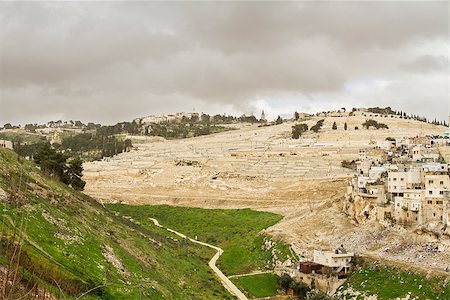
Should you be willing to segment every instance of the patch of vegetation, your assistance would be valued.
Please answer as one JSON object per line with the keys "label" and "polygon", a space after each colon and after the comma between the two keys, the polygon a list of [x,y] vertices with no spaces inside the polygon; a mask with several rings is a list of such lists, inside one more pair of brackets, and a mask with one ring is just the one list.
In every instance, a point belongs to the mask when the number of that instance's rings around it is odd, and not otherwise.
{"label": "patch of vegetation", "polygon": [[371,119],[367,120],[361,125],[367,129],[370,129],[368,128],[373,127],[377,129],[389,129],[389,128],[386,124],[382,123],[378,123],[376,120]]}
{"label": "patch of vegetation", "polygon": [[361,292],[359,299],[364,299],[365,296],[376,295],[378,300],[402,298],[409,294],[411,299],[450,299],[450,283],[443,278],[437,277],[428,278],[424,275],[416,273],[398,269],[373,262],[367,262],[364,266],[356,270],[347,280],[342,287],[338,290],[343,299],[351,299],[345,297],[345,291],[349,289]]}
{"label": "patch of vegetation", "polygon": [[377,114],[391,115],[395,115],[399,114],[397,112],[392,110],[391,107],[379,108],[381,107],[372,107],[367,109],[368,111],[369,112]]}
{"label": "patch of vegetation", "polygon": [[[23,160],[19,162],[15,153],[6,149],[0,149],[0,188],[6,192],[8,197],[0,202],[2,213],[0,217],[0,268],[9,272],[6,281],[14,284],[6,284],[11,299],[16,299],[28,295],[40,295],[33,298],[43,299],[41,292],[45,291],[54,295],[60,299],[73,299],[92,289],[83,299],[138,299],[141,285],[142,299],[229,299],[233,298],[223,287],[208,266],[208,262],[215,252],[207,247],[189,243],[189,255],[186,256],[184,241],[177,240],[174,235],[155,226],[144,226],[110,212],[90,197],[74,190],[58,181],[44,175],[32,162]],[[6,277],[2,275],[0,282]]]}
{"label": "patch of vegetation", "polygon": [[[224,251],[218,261],[218,267],[227,275],[243,274],[260,269],[271,269],[271,250],[262,250],[265,236],[260,234],[260,231],[279,222],[282,216],[271,213],[253,211],[249,209],[229,209],[225,210],[178,207],[173,207],[165,205],[152,206],[148,205],[142,206],[131,206],[120,204],[108,204],[107,208],[124,216],[130,217],[137,221],[146,228],[155,227],[149,217],[156,218],[162,225],[173,229],[205,242],[221,247]],[[287,246],[283,247],[283,243],[276,241],[275,246],[279,259],[283,260],[287,259]]]}
{"label": "patch of vegetation", "polygon": [[176,123],[172,122],[170,123],[152,124],[145,127],[145,135],[154,136],[159,136],[163,137],[167,139],[178,139],[199,136],[212,134],[226,131],[233,130],[233,128],[216,125],[212,125],[209,123]]}
{"label": "patch of vegetation", "polygon": [[344,160],[341,162],[341,166],[344,168],[353,169],[351,170],[356,170],[356,161],[354,160],[350,161],[348,160]]}
{"label": "patch of vegetation", "polygon": [[313,125],[310,129],[310,130],[315,132],[316,133],[320,130],[323,125],[323,124],[325,120],[323,119],[318,121],[317,122],[314,126]]}
{"label": "patch of vegetation", "polygon": [[249,297],[256,298],[269,297],[277,295],[278,286],[277,282],[278,276],[271,273],[266,273],[268,274],[263,274],[244,276],[236,278],[232,278],[232,280],[240,290],[241,290]]}
{"label": "patch of vegetation", "polygon": [[61,145],[55,146],[59,150],[63,150],[67,153],[71,153],[73,155],[87,154],[93,156],[98,159],[105,157],[111,157],[122,152],[129,151],[132,147],[131,139],[121,139],[115,136],[114,130],[110,129],[114,126],[105,126],[98,128],[96,133],[81,133],[63,138]]}
{"label": "patch of vegetation", "polygon": [[278,277],[277,280],[278,289],[282,291],[286,294],[287,294],[289,290],[292,290],[293,294],[299,298],[301,299],[305,299],[307,295],[311,290],[311,289],[306,283],[302,282],[296,282],[290,275],[285,273]]}
{"label": "patch of vegetation", "polygon": [[33,134],[20,132],[12,131],[7,131],[3,132],[0,132],[0,139],[8,140],[13,142],[13,144],[19,143],[26,144],[35,144],[41,142],[46,141],[46,137],[37,134]]}
{"label": "patch of vegetation", "polygon": [[297,124],[293,126],[292,127],[292,138],[295,139],[299,139],[299,138],[302,134],[304,132],[308,130],[308,125],[306,124]]}
{"label": "patch of vegetation", "polygon": [[83,173],[82,161],[79,157],[75,157],[68,161],[69,156],[62,153],[57,152],[51,147],[49,143],[43,143],[34,157],[34,160],[41,170],[47,174],[54,176],[62,182],[72,187],[76,190],[83,190],[86,182],[82,180],[82,171]]}

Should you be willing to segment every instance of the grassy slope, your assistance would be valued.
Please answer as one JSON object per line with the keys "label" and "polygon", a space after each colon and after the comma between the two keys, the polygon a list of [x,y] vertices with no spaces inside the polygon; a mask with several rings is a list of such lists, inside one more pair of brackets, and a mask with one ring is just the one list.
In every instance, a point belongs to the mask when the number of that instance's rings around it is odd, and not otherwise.
{"label": "grassy slope", "polygon": [[[436,277],[427,278],[427,276],[422,274],[406,271],[383,265],[372,261],[367,263],[350,277],[338,291],[352,290],[364,293],[366,296],[371,295],[377,295],[377,299],[383,300],[391,299],[402,298],[410,294],[411,299],[450,299],[450,282],[444,278]],[[364,296],[360,295],[357,299],[364,299]],[[344,295],[341,299],[347,299]],[[349,297],[348,299],[354,299]]]}
{"label": "grassy slope", "polygon": [[[151,227],[153,223],[148,219],[153,216],[163,225],[214,245],[221,247],[224,251],[218,262],[218,267],[227,275],[242,274],[270,266],[271,251],[262,251],[261,246],[265,237],[257,234],[262,230],[278,222],[282,217],[273,213],[258,212],[247,209],[231,210],[203,209],[195,208],[173,207],[164,205],[156,206],[130,206],[118,204],[108,204],[108,209],[118,212],[122,215],[131,217],[147,228]],[[289,249],[281,243],[277,243],[280,258],[285,259]]]}
{"label": "grassy slope", "polygon": [[250,297],[260,298],[265,297],[275,296],[277,293],[278,284],[277,286],[277,275],[270,273],[268,274],[261,274],[241,277],[237,278],[233,278],[232,281],[245,293]]}
{"label": "grassy slope", "polygon": [[[20,263],[25,277],[39,282],[40,286],[58,293],[54,282],[58,281],[61,288],[69,298],[76,296],[90,288],[107,283],[105,287],[98,289],[87,298],[122,299],[137,299],[139,295],[139,284],[143,283],[143,299],[218,299],[231,298],[206,264],[214,252],[206,247],[191,245],[190,256],[186,258],[183,243],[176,241],[169,233],[156,227],[143,227],[116,216],[105,209],[94,200],[81,193],[77,193],[59,182],[43,177],[32,163],[25,161],[19,164],[16,156],[12,151],[0,149],[0,187],[8,193],[17,190],[18,200],[11,203],[0,203],[3,213],[0,223],[5,233],[11,236],[13,227],[11,221],[17,224],[25,224],[24,230],[28,240],[22,252]],[[101,248],[105,245],[112,247],[116,257],[122,262],[126,273],[120,271],[103,257]],[[5,239],[0,244],[0,264],[5,264]]]}

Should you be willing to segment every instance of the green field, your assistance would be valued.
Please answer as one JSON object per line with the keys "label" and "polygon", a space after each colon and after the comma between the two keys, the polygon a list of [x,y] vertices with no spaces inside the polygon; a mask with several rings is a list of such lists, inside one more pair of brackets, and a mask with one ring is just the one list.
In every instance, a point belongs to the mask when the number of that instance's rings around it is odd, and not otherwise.
{"label": "green field", "polygon": [[[348,279],[339,290],[340,292],[350,289],[362,292],[367,296],[372,295],[377,295],[377,299],[382,300],[401,298],[405,297],[409,294],[411,299],[450,299],[450,283],[443,278],[437,277],[428,278],[422,274],[401,270],[374,262],[367,263],[352,275]],[[347,298],[342,295],[342,299],[355,299],[350,297]],[[362,295],[356,299],[365,299]]]}
{"label": "green field", "polygon": [[[271,269],[271,251],[262,250],[262,245],[266,236],[259,234],[260,231],[275,224],[283,218],[279,215],[265,212],[258,212],[247,209],[233,209],[227,210],[174,207],[165,205],[153,206],[131,206],[119,204],[108,204],[107,208],[118,213],[123,216],[128,216],[139,222],[143,227],[148,228],[155,227],[149,217],[156,218],[162,225],[178,231],[197,239],[220,247],[225,251],[218,261],[218,267],[227,275],[243,274],[260,269]],[[285,260],[290,253],[288,245],[277,242],[275,246],[281,260]]]}
{"label": "green field", "polygon": [[269,297],[277,295],[277,277],[275,274],[269,273],[267,274],[260,274],[256,275],[244,276],[236,278],[232,278],[233,283],[235,283],[237,287],[243,291],[248,297],[252,298],[256,298]]}
{"label": "green field", "polygon": [[[18,268],[18,278],[23,286],[11,289],[8,293],[8,299],[16,299],[22,297],[26,291],[36,287],[50,292],[60,299],[72,299],[93,288],[97,288],[82,299],[139,299],[139,286],[142,285],[143,299],[232,299],[233,297],[226,291],[207,265],[214,253],[213,249],[193,244],[189,246],[189,256],[186,256],[184,243],[168,232],[155,226],[141,226],[124,218],[116,216],[90,197],[74,191],[58,181],[43,176],[33,163],[23,160],[19,162],[15,153],[9,150],[0,149],[0,188],[14,197],[0,202],[0,208],[3,212],[0,217],[1,234],[0,241],[0,266]],[[23,247],[16,247],[21,238],[25,239]]]}

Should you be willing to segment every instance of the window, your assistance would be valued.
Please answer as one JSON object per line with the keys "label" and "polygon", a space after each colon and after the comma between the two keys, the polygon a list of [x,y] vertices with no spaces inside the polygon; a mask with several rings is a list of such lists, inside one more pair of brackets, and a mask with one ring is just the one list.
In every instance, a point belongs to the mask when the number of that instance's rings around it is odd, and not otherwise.
{"label": "window", "polygon": [[432,195],[432,191],[430,189],[429,194],[430,195]]}
{"label": "window", "polygon": [[439,194],[442,195],[444,194],[444,191],[440,191]]}
{"label": "window", "polygon": [[434,181],[433,180],[429,180],[429,184],[433,184]]}
{"label": "window", "polygon": [[394,181],[397,181],[397,178],[393,178]]}
{"label": "window", "polygon": [[433,213],[434,218],[436,215],[436,213]]}
{"label": "window", "polygon": [[432,204],[432,200],[428,200],[427,202],[428,204]]}
{"label": "window", "polygon": [[440,181],[440,185],[443,185],[444,183],[444,181]]}
{"label": "window", "polygon": [[401,178],[401,181],[404,181],[404,178]]}
{"label": "window", "polygon": [[436,204],[441,204],[442,206],[443,202],[444,201],[436,201]]}

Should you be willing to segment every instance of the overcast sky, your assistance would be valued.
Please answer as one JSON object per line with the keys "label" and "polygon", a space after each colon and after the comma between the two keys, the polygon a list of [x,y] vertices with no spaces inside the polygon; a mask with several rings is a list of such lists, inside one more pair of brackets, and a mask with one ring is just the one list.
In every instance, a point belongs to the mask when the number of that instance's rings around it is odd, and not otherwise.
{"label": "overcast sky", "polygon": [[196,2],[186,3],[128,2],[30,2],[26,3],[0,2],[0,124],[38,122],[60,119],[113,123],[151,114],[171,113],[181,111],[259,115],[262,109],[272,118],[279,114],[291,114],[295,111],[313,112],[344,107],[385,106],[434,118],[446,119],[449,114],[449,2],[374,1],[368,2],[293,2],[275,3],[263,2],[237,3],[228,2],[216,3]]}

